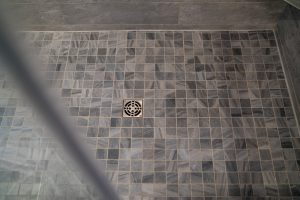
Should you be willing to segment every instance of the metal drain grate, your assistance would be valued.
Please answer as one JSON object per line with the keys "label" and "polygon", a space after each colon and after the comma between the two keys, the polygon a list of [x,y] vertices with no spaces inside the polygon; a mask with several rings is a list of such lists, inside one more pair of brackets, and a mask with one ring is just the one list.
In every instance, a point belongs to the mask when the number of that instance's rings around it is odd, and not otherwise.
{"label": "metal drain grate", "polygon": [[123,101],[123,117],[142,117],[143,113],[143,100],[136,100],[128,99]]}

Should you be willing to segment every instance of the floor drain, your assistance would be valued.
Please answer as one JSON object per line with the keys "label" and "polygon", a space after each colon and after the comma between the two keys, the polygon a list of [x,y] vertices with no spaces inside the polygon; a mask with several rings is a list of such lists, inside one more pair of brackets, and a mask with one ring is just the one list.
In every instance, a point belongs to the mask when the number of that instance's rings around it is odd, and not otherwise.
{"label": "floor drain", "polygon": [[143,100],[136,100],[128,99],[123,101],[123,117],[142,117],[143,113]]}

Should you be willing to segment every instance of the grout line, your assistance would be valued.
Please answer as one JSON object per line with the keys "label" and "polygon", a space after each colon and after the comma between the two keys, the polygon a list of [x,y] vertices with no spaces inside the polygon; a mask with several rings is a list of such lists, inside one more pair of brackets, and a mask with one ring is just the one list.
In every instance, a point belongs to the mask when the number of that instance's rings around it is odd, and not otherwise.
{"label": "grout line", "polygon": [[264,31],[262,32],[271,31],[275,31],[272,29],[238,29],[234,30],[222,29],[124,29],[120,30],[116,29],[111,30],[107,29],[107,30],[102,29],[100,30],[92,30],[74,31],[70,30],[66,31],[65,30],[55,31],[46,31],[48,30],[40,31],[30,31],[32,30],[26,31],[16,31],[21,33],[25,32],[25,33],[29,32],[28,33],[34,32],[32,33],[37,33],[42,32],[40,33],[48,32],[52,33],[52,32],[56,33],[54,32],[83,32],[81,33],[90,32],[109,32],[113,31],[128,32],[169,32],[192,32],[196,31],[205,32],[217,32],[221,31],[228,32],[251,32],[251,31],[255,32]]}
{"label": "grout line", "polygon": [[[222,0],[214,1],[205,0],[201,2],[200,0],[200,2],[196,0],[186,1],[166,1],[162,2],[158,0],[156,1],[151,1],[147,2],[135,0],[131,1],[127,1],[126,3],[131,4],[141,3],[142,4],[144,3],[153,4],[194,4],[198,5],[200,4],[248,4],[263,4],[272,2],[270,1],[263,1],[259,0],[255,1],[236,1],[238,0],[226,1]],[[108,0],[106,1],[86,2],[87,3],[77,2],[64,2],[60,3],[54,2],[45,2],[41,1],[35,2],[13,2],[13,4],[18,5],[36,5],[40,4],[53,5],[74,5],[79,4],[83,5],[88,4],[104,4],[109,3],[116,4],[125,2],[120,0],[112,2]],[[279,0],[272,0],[275,2],[282,2]]]}

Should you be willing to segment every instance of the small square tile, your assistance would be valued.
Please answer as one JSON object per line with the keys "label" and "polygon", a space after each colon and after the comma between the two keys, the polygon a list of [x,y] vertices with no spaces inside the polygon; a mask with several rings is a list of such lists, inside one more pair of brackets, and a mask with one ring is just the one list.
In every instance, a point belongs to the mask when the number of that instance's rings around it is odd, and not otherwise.
{"label": "small square tile", "polygon": [[108,159],[118,159],[119,157],[119,149],[108,149]]}

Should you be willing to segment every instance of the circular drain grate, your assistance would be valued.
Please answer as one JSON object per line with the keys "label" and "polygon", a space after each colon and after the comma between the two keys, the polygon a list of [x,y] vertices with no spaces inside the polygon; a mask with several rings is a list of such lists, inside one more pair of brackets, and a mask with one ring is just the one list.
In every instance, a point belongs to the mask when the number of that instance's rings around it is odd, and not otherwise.
{"label": "circular drain grate", "polygon": [[125,114],[129,117],[137,117],[141,115],[142,111],[142,104],[140,102],[133,100],[129,100],[131,101],[127,101],[124,105],[124,114]]}

